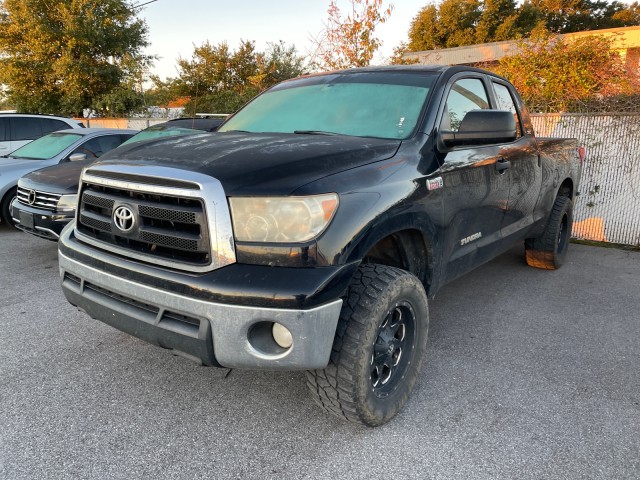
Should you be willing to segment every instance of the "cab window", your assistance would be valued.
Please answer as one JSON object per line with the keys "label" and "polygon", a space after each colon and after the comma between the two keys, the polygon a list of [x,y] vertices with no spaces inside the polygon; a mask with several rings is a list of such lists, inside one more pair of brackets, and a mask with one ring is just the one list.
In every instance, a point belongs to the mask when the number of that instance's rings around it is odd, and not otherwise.
{"label": "cab window", "polygon": [[481,79],[475,78],[465,78],[457,81],[452,85],[448,95],[440,127],[443,130],[454,131],[458,131],[461,123],[466,113],[472,110],[485,109],[490,108],[487,92]]}
{"label": "cab window", "polygon": [[511,112],[515,116],[516,130],[516,135],[518,139],[522,136],[522,131],[517,109],[512,96],[507,86],[499,83],[493,82],[493,86],[497,103],[497,109]]}

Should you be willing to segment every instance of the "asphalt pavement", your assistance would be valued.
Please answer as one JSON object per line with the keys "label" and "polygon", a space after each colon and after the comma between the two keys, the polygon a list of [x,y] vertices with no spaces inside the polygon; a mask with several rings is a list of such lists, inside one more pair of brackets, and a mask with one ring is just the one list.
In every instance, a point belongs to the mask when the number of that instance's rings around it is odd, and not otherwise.
{"label": "asphalt pavement", "polygon": [[516,248],[444,288],[430,304],[430,343],[425,368],[408,404],[392,422],[375,429],[349,424],[320,411],[308,397],[303,372],[262,372],[205,368],[88,318],[66,302],[59,287],[56,245],[0,225],[0,479],[12,479],[478,479],[640,479],[640,252],[572,244],[565,267],[553,272],[531,269],[524,264],[522,248]]}

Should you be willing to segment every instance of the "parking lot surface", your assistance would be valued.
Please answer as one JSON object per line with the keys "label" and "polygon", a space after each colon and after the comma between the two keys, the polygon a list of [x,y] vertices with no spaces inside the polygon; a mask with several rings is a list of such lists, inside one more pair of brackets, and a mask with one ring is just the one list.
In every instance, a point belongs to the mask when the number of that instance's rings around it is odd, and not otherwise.
{"label": "parking lot surface", "polygon": [[67,303],[59,288],[56,245],[0,225],[0,479],[90,479],[173,478],[259,479],[294,478],[323,479],[488,479],[493,478],[640,479],[640,253],[572,244],[566,266],[554,273],[525,267],[522,248],[516,248],[444,288],[430,304],[430,344],[425,368],[410,400],[402,412],[387,425],[372,429],[345,423],[322,412],[308,399],[303,372],[260,372],[206,368],[131,337],[86,316]]}

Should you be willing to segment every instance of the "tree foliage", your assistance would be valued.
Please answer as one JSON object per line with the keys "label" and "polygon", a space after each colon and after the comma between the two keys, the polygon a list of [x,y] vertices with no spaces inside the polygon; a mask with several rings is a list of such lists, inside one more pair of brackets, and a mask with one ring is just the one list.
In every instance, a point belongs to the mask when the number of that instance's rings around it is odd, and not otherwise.
{"label": "tree foliage", "polygon": [[8,89],[8,99],[19,111],[79,115],[84,108],[108,107],[115,90],[124,89],[151,58],[141,55],[141,49],[147,45],[145,23],[137,18],[131,6],[123,0],[4,0],[0,5],[0,80]]}
{"label": "tree foliage", "polygon": [[443,0],[437,6],[433,3],[422,8],[410,23],[408,51],[417,51],[447,48],[527,37],[537,30],[544,30],[554,33],[566,33],[636,25],[640,25],[640,7],[638,2],[626,5],[616,0],[609,2],[605,0],[526,0],[519,6],[514,0]]}
{"label": "tree foliage", "polygon": [[180,97],[189,97],[191,101],[184,107],[191,116],[197,112],[218,113],[232,113],[260,92],[284,80],[304,74],[303,58],[298,55],[294,46],[287,46],[282,42],[270,44],[265,51],[257,51],[254,42],[242,40],[237,50],[232,50],[225,41],[216,45],[206,42],[198,47],[194,47],[194,51],[190,59],[182,58],[178,59],[179,77],[162,82],[157,78],[152,78],[155,86],[150,93],[158,103],[166,103],[170,100]]}
{"label": "tree foliage", "polygon": [[511,81],[520,93],[525,101],[533,110],[545,112],[578,111],[609,98],[617,98],[638,93],[640,84],[637,71],[627,68],[624,61],[612,46],[613,38],[595,35],[568,39],[552,35],[543,36],[520,42],[517,54],[502,58],[493,70]]}
{"label": "tree foliage", "polygon": [[374,35],[375,28],[381,23],[385,23],[391,14],[394,5],[383,6],[383,0],[349,0],[349,10],[345,17],[338,6],[336,0],[332,0],[328,9],[328,18],[324,30],[313,42],[315,51],[312,56],[312,66],[319,70],[331,70],[355,67],[360,67],[369,65],[376,51],[381,46],[382,41]]}

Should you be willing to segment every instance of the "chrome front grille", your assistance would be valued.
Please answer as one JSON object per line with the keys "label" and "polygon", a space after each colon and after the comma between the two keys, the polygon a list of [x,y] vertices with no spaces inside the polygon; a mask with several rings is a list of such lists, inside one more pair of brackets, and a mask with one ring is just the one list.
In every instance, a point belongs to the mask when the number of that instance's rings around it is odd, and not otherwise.
{"label": "chrome front grille", "polygon": [[55,211],[59,200],[62,195],[34,190],[20,187],[18,187],[17,194],[19,202],[23,204],[47,210]]}
{"label": "chrome front grille", "polygon": [[[92,184],[84,184],[81,195],[78,230],[94,238],[120,247],[120,248],[156,257],[198,265],[208,265],[211,261],[210,244],[204,207],[200,200],[126,190]],[[120,205],[128,206],[136,217],[135,227],[129,232],[121,231],[113,220],[114,209]]]}
{"label": "chrome front grille", "polygon": [[[131,172],[91,168],[82,175],[76,226],[76,233],[79,239],[100,248],[152,264],[190,271],[207,271],[235,262],[230,216],[224,192],[219,182],[211,177],[170,168],[154,167],[141,167]],[[131,215],[129,223],[123,222],[119,216],[124,211]],[[171,174],[177,175],[175,186],[171,186]],[[145,171],[153,171],[154,176],[145,176]],[[189,178],[196,178],[198,182],[189,182]],[[189,177],[181,179],[179,175]]]}

